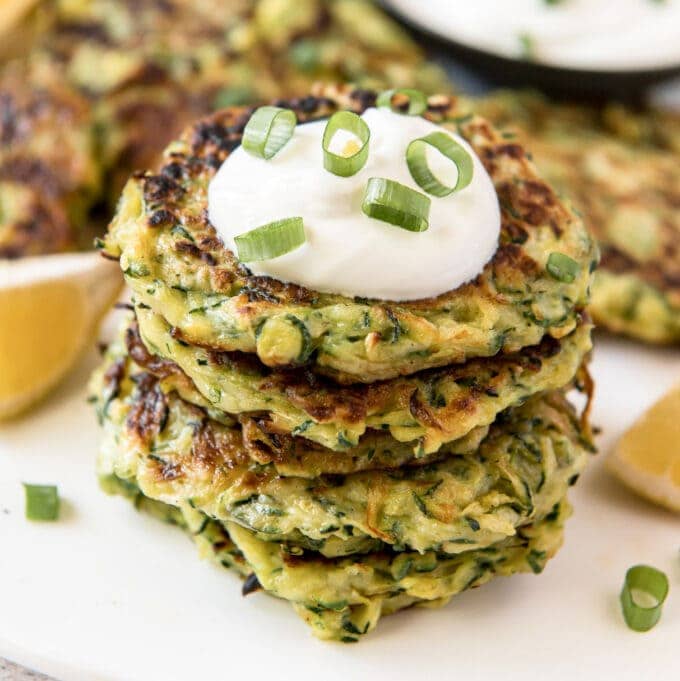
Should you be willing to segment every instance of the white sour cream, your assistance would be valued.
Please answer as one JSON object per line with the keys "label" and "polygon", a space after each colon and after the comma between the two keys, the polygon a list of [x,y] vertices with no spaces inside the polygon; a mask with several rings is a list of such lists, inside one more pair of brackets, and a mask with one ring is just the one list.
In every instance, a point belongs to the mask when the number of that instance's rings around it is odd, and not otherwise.
{"label": "white sour cream", "polygon": [[680,0],[564,0],[551,4],[545,0],[476,0],[469,2],[454,2],[448,0],[390,0],[388,4],[408,19],[435,33],[468,46],[513,58],[524,57],[528,41],[531,46],[531,58],[539,62],[556,66],[609,71],[663,68],[680,65]]}
{"label": "white sour cream", "polygon": [[[273,159],[266,161],[237,148],[223,164],[209,186],[209,218],[227,247],[235,251],[234,237],[261,225],[288,217],[302,216],[307,242],[299,248],[278,258],[247,264],[255,274],[267,275],[323,292],[392,300],[409,300],[435,296],[458,287],[478,275],[496,251],[500,229],[500,211],[492,180],[468,144],[455,134],[447,132],[471,153],[474,165],[473,181],[464,189],[443,198],[432,197],[428,231],[414,233],[364,215],[361,207],[368,178],[385,177],[419,190],[406,165],[406,149],[411,140],[442,128],[419,117],[402,116],[387,109],[368,109],[363,116],[371,132],[368,161],[361,171],[344,179],[323,169],[322,137],[327,120],[297,126],[294,136]],[[433,149],[431,168],[446,168],[455,181],[455,167]]]}

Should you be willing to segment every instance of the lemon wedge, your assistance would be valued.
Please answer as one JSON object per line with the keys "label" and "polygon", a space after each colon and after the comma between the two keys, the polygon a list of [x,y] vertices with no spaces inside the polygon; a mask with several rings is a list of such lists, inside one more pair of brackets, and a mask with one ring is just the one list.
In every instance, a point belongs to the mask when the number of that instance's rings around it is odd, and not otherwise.
{"label": "lemon wedge", "polygon": [[3,0],[0,4],[0,33],[9,32],[24,16],[38,4],[38,0]]}
{"label": "lemon wedge", "polygon": [[55,386],[73,365],[93,338],[99,322],[122,288],[122,280],[118,264],[107,261],[97,252],[28,257],[12,261],[0,261],[0,419],[9,418],[28,408]]}
{"label": "lemon wedge", "polygon": [[[40,0],[0,0],[0,58],[4,59],[23,55],[30,40],[32,33],[30,26],[24,26],[30,12],[38,6]],[[39,24],[43,22],[33,22]]]}
{"label": "lemon wedge", "polygon": [[607,461],[608,468],[623,482],[636,492],[650,500],[671,510],[680,512],[680,384],[652,406],[621,438]]}

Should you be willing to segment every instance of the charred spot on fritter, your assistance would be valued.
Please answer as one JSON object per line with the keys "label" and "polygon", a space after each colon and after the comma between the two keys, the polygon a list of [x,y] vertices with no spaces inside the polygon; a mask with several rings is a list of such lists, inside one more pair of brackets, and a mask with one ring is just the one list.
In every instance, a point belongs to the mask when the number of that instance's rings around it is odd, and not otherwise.
{"label": "charred spot on fritter", "polygon": [[214,148],[221,151],[231,151],[240,144],[240,139],[233,137],[233,133],[229,132],[228,128],[221,124],[216,122],[199,123],[194,129],[194,136],[192,142],[195,149],[199,148],[203,149],[207,147]]}
{"label": "charred spot on fritter", "polygon": [[361,113],[367,109],[375,106],[377,98],[377,94],[374,90],[358,89],[353,90],[350,94],[350,99],[356,103],[360,109]]}
{"label": "charred spot on fritter", "polygon": [[49,197],[58,196],[65,188],[63,184],[64,179],[57,176],[52,168],[39,159],[23,157],[13,157],[10,162],[0,165],[0,180],[11,181],[37,187]]}
{"label": "charred spot on fritter", "polygon": [[178,253],[182,253],[190,255],[194,257],[199,257],[202,251],[194,243],[187,241],[177,241],[174,245],[175,249]]}
{"label": "charred spot on fritter", "polygon": [[434,415],[422,399],[418,390],[415,390],[412,394],[409,401],[409,410],[411,414],[418,422],[431,428],[439,428],[440,424]]}
{"label": "charred spot on fritter", "polygon": [[337,386],[328,379],[309,370],[285,371],[271,371],[267,378],[260,383],[260,389],[265,392],[270,390],[284,393],[290,402],[307,413],[317,422],[322,423],[337,418],[350,423],[355,423],[365,419],[369,403],[381,393],[381,387],[376,385],[371,393],[368,386]]}
{"label": "charred spot on fritter", "polygon": [[170,211],[166,209],[159,209],[151,214],[148,219],[148,223],[150,227],[166,226],[177,222],[176,216]]}
{"label": "charred spot on fritter", "polygon": [[514,198],[514,203],[525,222],[533,226],[539,226],[548,224],[552,226],[556,237],[561,236],[562,229],[557,226],[555,211],[560,210],[565,211],[558,202],[552,189],[546,184],[542,182],[526,180],[515,185]]}
{"label": "charred spot on fritter", "polygon": [[168,360],[163,359],[149,352],[141,339],[138,326],[135,321],[125,330],[125,343],[130,357],[140,366],[150,371],[156,376],[160,378],[174,374],[180,371],[176,364]]}
{"label": "charred spot on fritter", "polygon": [[168,482],[176,480],[184,475],[181,465],[173,461],[169,461],[158,455],[152,453],[147,456],[153,463],[152,467],[159,481]]}
{"label": "charred spot on fritter", "polygon": [[121,383],[126,372],[126,363],[124,358],[120,358],[113,363],[106,371],[103,378],[103,402],[107,403],[116,398],[120,391]]}
{"label": "charred spot on fritter", "polygon": [[671,293],[680,292],[680,260],[675,249],[671,247],[667,253],[664,267],[660,267],[656,261],[649,263],[641,263],[636,260],[628,253],[612,245],[604,245],[601,252],[601,266],[614,273],[624,275],[634,271],[638,272],[645,280],[661,290]]}
{"label": "charred spot on fritter", "polygon": [[243,130],[255,109],[249,107],[244,109],[232,110],[227,109],[216,113],[193,126],[189,133],[189,142],[191,150],[193,156],[200,159],[204,164],[206,157],[214,155],[217,160],[223,161],[233,149],[240,145]]}
{"label": "charred spot on fritter", "polygon": [[241,592],[243,596],[246,596],[262,589],[262,587],[255,573],[251,573],[245,580],[243,583]]}
{"label": "charred spot on fritter", "polygon": [[264,301],[277,303],[281,300],[289,300],[297,304],[312,304],[318,296],[315,292],[302,286],[295,284],[281,281],[271,277],[250,275],[247,279],[247,285],[241,290],[241,294],[248,297],[249,302],[258,301]]}
{"label": "charred spot on fritter", "polygon": [[219,250],[224,248],[224,245],[221,240],[215,235],[201,237],[200,242],[201,247],[207,250]]}
{"label": "charred spot on fritter", "polygon": [[242,444],[242,440],[239,432],[216,428],[212,424],[204,415],[203,419],[197,423],[191,449],[191,466],[213,477],[219,476],[221,472],[227,471],[249,464],[251,460]]}
{"label": "charred spot on fritter", "polygon": [[173,161],[165,164],[161,169],[161,175],[162,175],[174,181],[178,181],[184,178],[185,173],[184,168],[181,163],[177,161]]}
{"label": "charred spot on fritter", "polygon": [[63,206],[58,198],[51,198],[41,193],[39,186],[30,185],[23,187],[15,183],[16,190],[24,192],[29,195],[26,212],[9,226],[0,245],[0,259],[4,258],[13,259],[27,256],[53,252],[60,252],[73,245],[71,225]]}
{"label": "charred spot on fritter", "polygon": [[168,204],[172,204],[180,199],[185,191],[182,187],[173,180],[163,175],[159,175],[145,174],[142,179],[144,198],[151,206],[158,204],[160,208]]}
{"label": "charred spot on fritter", "polygon": [[508,242],[520,245],[525,244],[529,238],[529,234],[527,230],[513,218],[504,211],[503,210],[501,220],[502,218],[501,237],[500,236],[501,242]]}
{"label": "charred spot on fritter", "polygon": [[163,431],[168,417],[168,407],[165,396],[160,387],[156,378],[147,372],[131,376],[136,385],[135,398],[127,419],[127,427],[139,437],[142,442],[148,443],[152,438]]}
{"label": "charred spot on fritter", "polygon": [[114,45],[113,41],[103,22],[93,21],[68,21],[64,19],[60,19],[53,29],[56,33],[74,40],[85,40],[107,46]]}
{"label": "charred spot on fritter", "polygon": [[494,149],[494,154],[497,156],[506,156],[515,160],[520,160],[525,158],[525,153],[523,148],[521,145],[514,143],[509,143],[507,144],[497,145]]}
{"label": "charred spot on fritter", "polygon": [[498,288],[521,290],[525,283],[536,278],[542,270],[539,264],[524,252],[520,245],[515,243],[505,243],[500,245],[492,261],[494,280]]}

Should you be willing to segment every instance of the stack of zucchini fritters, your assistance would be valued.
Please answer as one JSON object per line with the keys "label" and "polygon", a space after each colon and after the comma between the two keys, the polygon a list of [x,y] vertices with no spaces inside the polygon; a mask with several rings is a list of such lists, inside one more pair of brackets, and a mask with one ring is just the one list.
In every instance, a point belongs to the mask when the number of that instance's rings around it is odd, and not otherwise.
{"label": "stack of zucchini fritters", "polygon": [[[233,106],[195,124],[167,148],[160,172],[137,174],[128,182],[103,247],[109,257],[118,258],[134,296],[132,313],[93,380],[93,397],[106,434],[97,466],[104,489],[130,497],[139,506],[185,528],[206,554],[245,577],[244,594],[259,589],[290,601],[319,638],[354,641],[374,627],[380,616],[415,604],[436,605],[497,575],[540,570],[560,546],[564,520],[570,514],[566,494],[584,466],[591,443],[586,418],[579,418],[564,396],[569,387],[589,388],[583,365],[590,348],[590,322],[583,312],[598,251],[581,221],[538,176],[523,150],[476,116],[461,116],[453,98],[431,96],[426,117],[453,127],[471,143],[492,177],[503,213],[498,252],[476,280],[436,298],[405,303],[334,296],[252,274],[222,245],[207,217],[207,184],[236,145],[253,110]],[[319,88],[315,95],[285,102],[302,122],[328,116],[341,107],[360,112],[375,103],[375,92],[345,88]]]}

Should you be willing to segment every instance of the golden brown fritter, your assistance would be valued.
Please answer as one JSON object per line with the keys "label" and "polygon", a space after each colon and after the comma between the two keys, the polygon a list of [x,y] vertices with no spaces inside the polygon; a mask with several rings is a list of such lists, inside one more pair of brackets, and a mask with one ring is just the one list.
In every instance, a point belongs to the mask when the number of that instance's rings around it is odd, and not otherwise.
{"label": "golden brown fritter", "polygon": [[99,189],[99,168],[97,163],[89,102],[55,74],[45,74],[28,65],[15,62],[5,67],[0,78],[0,258],[10,258],[76,249],[79,239],[79,231],[83,229],[87,212]]}
{"label": "golden brown fritter", "polygon": [[596,107],[553,103],[535,94],[503,92],[486,98],[474,105],[496,123],[517,134],[517,139],[530,150],[540,170],[551,183],[575,204],[598,240],[602,255],[601,266],[595,276],[591,309],[596,322],[612,330],[653,342],[680,342],[680,114],[645,111],[635,112],[619,105]]}
{"label": "golden brown fritter", "polygon": [[[455,98],[432,97],[427,118],[457,128],[480,156],[494,183],[502,211],[500,245],[494,257],[474,281],[435,298],[405,302],[371,300],[321,293],[250,273],[220,241],[207,217],[207,186],[219,167],[239,142],[252,108],[232,107],[194,123],[167,151],[159,174],[138,174],[128,183],[105,241],[105,253],[118,258],[136,300],[164,318],[173,328],[173,336],[188,343],[220,351],[255,353],[265,364],[275,367],[309,366],[341,383],[368,382],[409,374],[419,370],[536,345],[546,335],[561,339],[575,329],[580,310],[585,306],[597,250],[581,219],[568,209],[536,172],[520,145],[507,141],[482,118],[467,116],[460,120]],[[319,119],[342,107],[360,112],[375,104],[376,93],[365,90],[325,87],[312,96],[277,102],[294,110],[300,121]],[[574,261],[574,280],[559,280],[546,267],[552,253],[561,253]]]}
{"label": "golden brown fritter", "polygon": [[261,540],[252,532],[234,523],[219,523],[187,505],[178,508],[144,496],[133,481],[106,474],[100,480],[104,491],[131,499],[137,509],[185,530],[197,545],[201,556],[206,556],[217,565],[233,570],[244,579],[241,591],[244,596],[260,590],[290,602],[315,635],[321,639],[354,643],[375,627],[380,617],[417,605],[431,607],[444,605],[455,595],[467,589],[479,587],[495,576],[506,576],[523,572],[540,573],[562,544],[562,529],[571,509],[566,499],[557,505],[545,519],[519,529],[514,537],[488,548],[447,556],[435,552],[391,551],[383,548],[370,553],[329,559],[315,552],[298,550]]}

